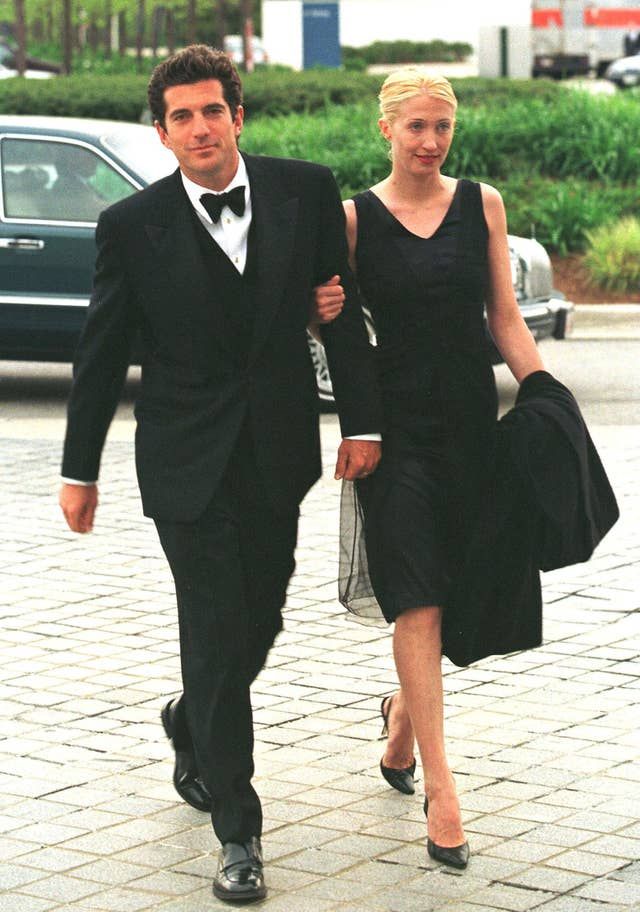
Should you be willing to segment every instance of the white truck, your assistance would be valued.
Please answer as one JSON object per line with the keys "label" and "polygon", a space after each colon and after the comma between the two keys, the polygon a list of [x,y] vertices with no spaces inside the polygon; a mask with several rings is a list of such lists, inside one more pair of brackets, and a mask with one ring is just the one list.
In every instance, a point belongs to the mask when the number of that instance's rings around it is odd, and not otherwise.
{"label": "white truck", "polygon": [[577,75],[596,74],[602,76],[610,63],[618,58],[640,53],[640,0],[551,0],[532,0],[532,23],[533,61],[532,76],[537,77],[545,76],[557,79]]}

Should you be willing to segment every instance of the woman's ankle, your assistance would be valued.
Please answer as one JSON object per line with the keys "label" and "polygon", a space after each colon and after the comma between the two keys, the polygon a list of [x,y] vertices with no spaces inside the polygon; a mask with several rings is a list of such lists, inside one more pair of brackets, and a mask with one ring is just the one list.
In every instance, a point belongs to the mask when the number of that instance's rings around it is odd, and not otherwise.
{"label": "woman's ankle", "polygon": [[432,767],[427,774],[425,770],[424,780],[425,796],[429,801],[443,799],[447,799],[454,797],[458,801],[457,790],[455,780],[449,768],[445,766],[442,770],[434,772]]}
{"label": "woman's ankle", "polygon": [[387,723],[387,743],[383,760],[384,765],[391,768],[408,768],[415,760],[414,746],[415,740],[410,718],[399,690],[383,702],[383,713],[386,717]]}

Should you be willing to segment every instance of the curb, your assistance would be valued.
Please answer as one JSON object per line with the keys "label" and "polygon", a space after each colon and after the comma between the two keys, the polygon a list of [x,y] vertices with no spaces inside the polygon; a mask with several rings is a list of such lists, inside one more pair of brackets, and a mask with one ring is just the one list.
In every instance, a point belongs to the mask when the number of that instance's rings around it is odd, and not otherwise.
{"label": "curb", "polygon": [[638,315],[640,318],[640,303],[608,303],[604,302],[599,304],[584,303],[574,304],[576,312],[585,313],[593,313],[601,316],[609,314],[616,316],[623,314],[626,315]]}
{"label": "curb", "polygon": [[572,339],[591,339],[626,340],[640,339],[640,304],[631,303],[623,304],[608,304],[575,304],[573,330],[567,338]]}

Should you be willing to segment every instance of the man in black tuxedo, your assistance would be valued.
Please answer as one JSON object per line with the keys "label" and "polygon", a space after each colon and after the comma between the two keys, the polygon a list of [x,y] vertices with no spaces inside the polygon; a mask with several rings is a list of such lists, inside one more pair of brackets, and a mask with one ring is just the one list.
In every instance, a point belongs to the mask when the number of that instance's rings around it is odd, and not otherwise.
{"label": "man in black tuxedo", "polygon": [[173,780],[181,796],[198,808],[211,810],[214,829],[222,845],[213,892],[224,900],[249,901],[265,896],[260,840],[263,814],[253,785],[253,736],[249,689],[282,625],[281,610],[293,568],[299,503],[321,473],[316,380],[305,336],[313,287],[339,273],[347,296],[340,316],[322,329],[344,438],[339,449],[336,477],[357,478],[373,472],[379,459],[381,418],[369,343],[348,266],[342,209],[335,181],[327,168],[303,162],[239,155],[237,143],[243,124],[241,84],[233,65],[223,53],[196,44],[157,66],[149,82],[149,101],[160,141],[174,152],[180,166],[174,174],[107,209],[98,220],[94,291],[76,359],[68,412],[60,502],[70,528],[87,533],[93,526],[101,450],[125,377],[134,337],[142,351],[142,378],[136,409],[136,464],[144,512],[154,520],[176,583],[184,695],[163,708],[162,721],[177,754]]}

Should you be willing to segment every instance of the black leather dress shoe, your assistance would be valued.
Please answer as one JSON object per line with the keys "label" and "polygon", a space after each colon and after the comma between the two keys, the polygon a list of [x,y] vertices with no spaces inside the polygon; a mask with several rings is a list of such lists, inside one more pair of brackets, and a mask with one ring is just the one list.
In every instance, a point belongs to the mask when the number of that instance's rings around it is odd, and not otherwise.
{"label": "black leather dress shoe", "polygon": [[211,796],[199,775],[189,736],[179,737],[177,732],[176,715],[177,700],[171,700],[161,710],[161,719],[166,735],[172,743],[175,753],[175,761],[173,779],[174,787],[182,799],[197,810],[210,813],[212,804]]}
{"label": "black leather dress shoe", "polygon": [[220,850],[217,872],[213,882],[213,892],[216,897],[228,902],[247,903],[260,900],[266,897],[267,890],[264,879],[261,843],[259,838],[253,836],[249,841],[242,844],[226,842]]}

